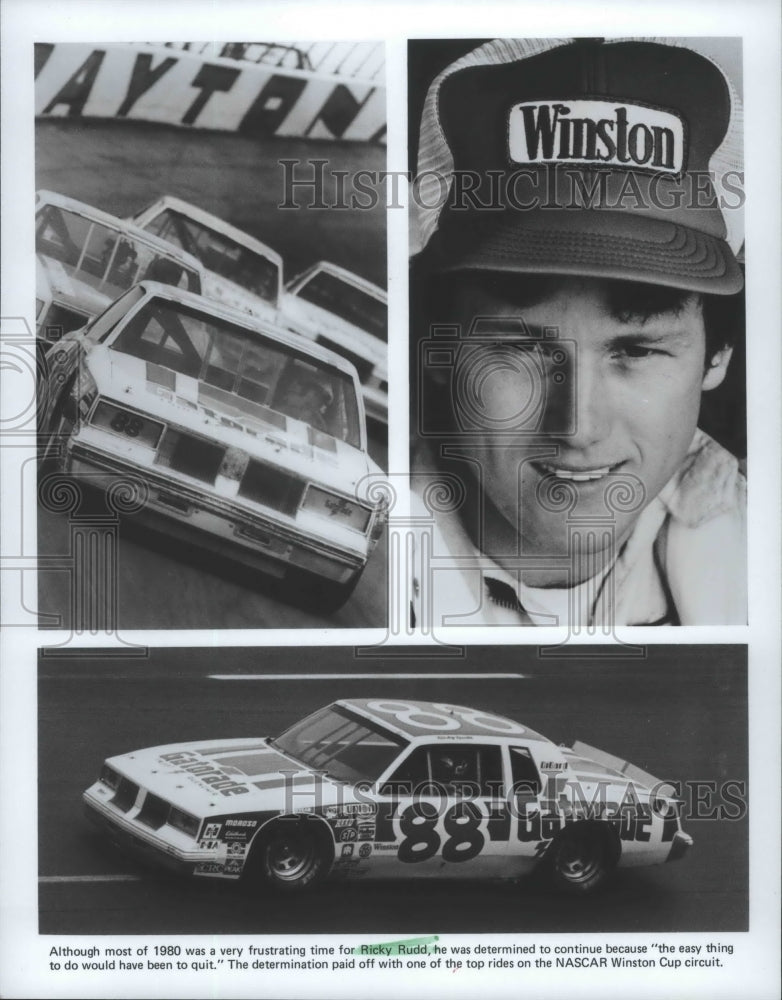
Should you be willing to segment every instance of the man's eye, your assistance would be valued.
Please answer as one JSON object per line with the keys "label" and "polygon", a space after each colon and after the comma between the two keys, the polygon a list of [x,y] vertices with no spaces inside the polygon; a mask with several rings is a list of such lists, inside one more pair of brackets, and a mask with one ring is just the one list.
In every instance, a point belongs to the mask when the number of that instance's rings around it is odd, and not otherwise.
{"label": "man's eye", "polygon": [[642,345],[623,345],[614,352],[616,357],[634,359],[645,359],[665,353],[655,348]]}

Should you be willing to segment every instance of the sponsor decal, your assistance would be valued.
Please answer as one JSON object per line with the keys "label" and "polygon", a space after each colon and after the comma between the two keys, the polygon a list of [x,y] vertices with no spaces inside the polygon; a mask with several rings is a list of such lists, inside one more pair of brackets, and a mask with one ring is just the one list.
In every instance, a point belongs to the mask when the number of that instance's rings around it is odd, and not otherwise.
{"label": "sponsor decal", "polygon": [[197,864],[194,869],[195,874],[209,875],[210,874],[222,874],[224,869],[222,864],[215,862],[202,862]]}
{"label": "sponsor decal", "polygon": [[219,849],[221,843],[217,840],[211,840],[203,839],[198,842],[199,848],[203,850],[209,850],[211,851]]}
{"label": "sponsor decal", "polygon": [[371,855],[372,851],[372,844],[365,843],[360,846],[359,851],[359,857],[363,859],[367,858]]}
{"label": "sponsor decal", "polygon": [[565,762],[549,761],[542,761],[540,766],[541,770],[551,771],[564,770],[567,766]]}
{"label": "sponsor decal", "polygon": [[219,837],[221,827],[221,823],[210,823],[205,826],[203,835],[206,840],[213,840]]}
{"label": "sponsor decal", "polygon": [[350,841],[355,841],[357,838],[357,831],[354,829],[343,829],[339,835],[339,839],[341,842]]}
{"label": "sponsor decal", "polygon": [[228,856],[244,856],[246,849],[246,844],[243,842],[232,842],[227,845],[227,852]]}
{"label": "sponsor decal", "polygon": [[632,170],[643,169],[673,174],[679,174],[685,166],[685,132],[683,120],[673,112],[622,101],[580,99],[569,101],[558,100],[521,103],[510,108],[508,119],[508,151],[511,161],[520,164],[540,164],[557,163],[614,166]]}
{"label": "sponsor decal", "polygon": [[191,775],[211,790],[218,791],[225,796],[248,793],[250,788],[240,782],[235,781],[232,775],[209,762],[204,760],[199,754],[189,751],[182,751],[162,755],[160,760],[165,763],[170,764]]}
{"label": "sponsor decal", "polygon": [[334,825],[336,829],[352,826],[355,821],[351,818],[341,818],[336,820]]}
{"label": "sponsor decal", "polygon": [[386,851],[395,853],[397,849],[397,845],[394,843],[377,843],[373,845],[376,852],[379,851],[381,852]]}
{"label": "sponsor decal", "polygon": [[239,874],[243,871],[244,864],[243,860],[239,859],[229,859],[224,866],[224,874]]}
{"label": "sponsor decal", "polygon": [[352,858],[354,851],[354,846],[351,842],[350,844],[345,844],[342,846],[341,855],[342,858]]}
{"label": "sponsor decal", "polygon": [[359,823],[358,828],[358,840],[362,841],[373,840],[375,839],[375,823]]}
{"label": "sponsor decal", "polygon": [[258,820],[252,819],[229,819],[225,822],[226,827],[242,827],[250,829],[254,829],[257,825]]}

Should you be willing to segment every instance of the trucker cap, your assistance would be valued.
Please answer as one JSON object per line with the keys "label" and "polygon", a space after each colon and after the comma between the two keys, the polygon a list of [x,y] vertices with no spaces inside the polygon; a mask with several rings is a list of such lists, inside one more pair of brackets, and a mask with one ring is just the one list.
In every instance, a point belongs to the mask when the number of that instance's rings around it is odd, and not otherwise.
{"label": "trucker cap", "polygon": [[678,42],[635,39],[560,40],[496,40],[483,45],[444,70],[431,85],[424,106],[414,209],[413,249],[425,248],[429,264],[437,271],[482,270],[557,273],[626,279],[724,295],[740,291],[744,277],[735,256],[741,245],[743,162],[741,152],[741,103],[729,79],[716,62]]}

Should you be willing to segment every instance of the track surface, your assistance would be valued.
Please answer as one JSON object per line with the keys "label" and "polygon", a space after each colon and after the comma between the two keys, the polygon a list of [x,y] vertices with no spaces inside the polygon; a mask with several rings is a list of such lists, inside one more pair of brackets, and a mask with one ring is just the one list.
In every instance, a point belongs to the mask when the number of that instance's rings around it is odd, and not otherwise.
{"label": "track surface", "polygon": [[[553,896],[542,884],[416,882],[324,884],[305,900],[257,898],[241,887],[176,879],[144,866],[112,849],[81,815],[80,792],[94,781],[104,757],[142,747],[195,739],[273,735],[334,698],[432,699],[483,708],[518,719],[559,743],[579,739],[624,758],[665,780],[746,781],[746,675],[739,647],[651,647],[640,665],[590,660],[541,664],[534,648],[474,647],[461,659],[363,658],[346,648],[277,649],[153,650],[140,659],[42,659],[39,688],[39,818],[40,932],[55,934],[358,933],[720,931],[748,929],[747,821],[685,819],[683,824],[696,843],[684,860],[654,868],[618,871],[604,894],[586,901]],[[307,678],[255,680],[241,675],[305,673]],[[490,663],[491,671],[521,675],[510,679],[480,677]],[[438,678],[392,676],[401,673],[438,673]],[[214,673],[238,675],[230,681],[209,678]]]}
{"label": "track surface", "polygon": [[[328,160],[322,200],[328,205],[337,201],[328,170],[384,169],[385,150],[363,144],[307,143],[297,140],[256,140],[241,136],[174,129],[128,122],[73,122],[41,120],[36,125],[36,186],[51,189],[125,217],[167,193],[196,203],[257,236],[282,254],[288,278],[319,258],[331,260],[386,286],[385,210],[382,204],[368,211],[302,209],[281,211],[277,207],[285,198],[281,159],[307,160],[314,157]],[[378,546],[353,596],[338,613],[325,615],[281,601],[275,583],[156,534],[136,529],[129,518],[120,528],[116,581],[118,616],[113,620],[121,629],[382,627],[386,620],[386,547]],[[39,572],[39,610],[55,628],[85,627],[74,607],[101,606],[106,599],[105,586],[98,573],[80,570],[74,582],[67,568]],[[68,516],[39,506],[39,554],[69,561],[72,526]],[[385,469],[388,452],[384,440],[370,442],[370,455]],[[296,189],[293,199],[303,206],[313,199],[309,189]],[[99,630],[109,627],[108,618],[91,619]]]}

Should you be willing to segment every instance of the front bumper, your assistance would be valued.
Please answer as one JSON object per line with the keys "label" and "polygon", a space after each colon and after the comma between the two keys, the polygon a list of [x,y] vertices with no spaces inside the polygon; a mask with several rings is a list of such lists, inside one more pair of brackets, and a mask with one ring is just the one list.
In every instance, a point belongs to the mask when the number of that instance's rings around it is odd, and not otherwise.
{"label": "front bumper", "polygon": [[178,847],[153,831],[145,828],[139,823],[120,814],[109,805],[100,801],[94,790],[98,786],[93,786],[84,793],[82,802],[86,818],[104,832],[117,847],[147,863],[163,867],[181,874],[193,874],[196,865],[206,859],[205,853],[196,849],[188,851]]}
{"label": "front bumper", "polygon": [[681,831],[677,831],[674,835],[670,850],[668,855],[665,861],[673,861],[682,858],[690,849],[693,845],[693,840],[691,836]]}
{"label": "front bumper", "polygon": [[138,519],[187,541],[191,541],[270,575],[282,578],[291,566],[334,583],[347,583],[363,570],[372,547],[365,535],[360,538],[360,548],[346,549],[277,521],[273,517],[252,511],[230,499],[212,495],[150,467],[143,467],[106,452],[77,438],[70,441],[64,470],[88,484],[108,490],[122,478],[131,482],[141,481],[148,494],[132,513]]}

